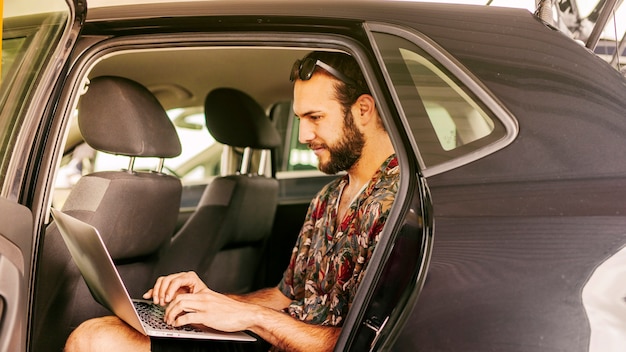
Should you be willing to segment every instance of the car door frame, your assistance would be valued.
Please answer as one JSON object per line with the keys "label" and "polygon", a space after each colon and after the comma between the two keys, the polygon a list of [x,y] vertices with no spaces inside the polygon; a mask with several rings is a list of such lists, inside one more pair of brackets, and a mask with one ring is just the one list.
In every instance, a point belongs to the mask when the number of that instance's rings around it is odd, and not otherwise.
{"label": "car door frame", "polygon": [[44,149],[48,137],[63,139],[58,135],[48,136],[50,122],[55,110],[64,78],[69,66],[68,60],[78,37],[86,16],[86,3],[82,0],[66,0],[69,12],[68,21],[55,47],[51,52],[36,78],[36,86],[24,101],[32,103],[23,109],[15,145],[11,153],[0,193],[0,235],[0,352],[27,351],[29,343],[30,309],[33,297],[34,270],[36,269],[37,244],[44,227],[45,219],[48,213],[49,193],[45,191],[51,182],[51,173],[53,162],[57,156],[51,154]]}
{"label": "car door frame", "polygon": [[26,278],[29,276],[25,272],[29,252],[30,238],[32,231],[32,217],[29,209],[19,204],[0,197],[0,213],[3,214],[5,220],[0,220],[0,279],[0,327],[0,351],[4,352],[25,350],[26,340],[26,327],[27,319],[23,318],[27,316],[27,283]]}
{"label": "car door frame", "polygon": [[[411,142],[407,126],[394,94],[393,83],[384,70],[385,65],[380,54],[368,23],[364,23],[364,30],[367,34],[374,58],[371,64],[376,66],[378,72],[369,72],[369,77],[377,77],[373,93],[379,102],[386,102],[378,106],[381,116],[386,116],[386,129],[392,138],[400,166],[401,174],[398,194],[376,249],[369,263],[369,270],[365,273],[361,286],[368,288],[358,290],[349,314],[344,325],[353,326],[353,329],[344,329],[338,340],[335,350],[366,351],[388,350],[392,346],[414,306],[425,281],[432,250],[434,237],[434,221],[431,196],[425,179],[421,171],[419,153]],[[367,67],[364,62],[361,67]]]}

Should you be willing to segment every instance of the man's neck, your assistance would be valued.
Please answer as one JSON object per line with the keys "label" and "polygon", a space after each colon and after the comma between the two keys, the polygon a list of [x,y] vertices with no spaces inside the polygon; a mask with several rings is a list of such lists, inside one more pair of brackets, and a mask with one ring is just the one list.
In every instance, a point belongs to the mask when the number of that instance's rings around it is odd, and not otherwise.
{"label": "man's neck", "polygon": [[366,143],[363,149],[361,158],[357,162],[348,172],[348,183],[343,190],[338,209],[338,224],[342,221],[351,202],[361,191],[365,185],[369,182],[385,160],[394,152],[392,145],[386,133],[384,137],[371,143]]}

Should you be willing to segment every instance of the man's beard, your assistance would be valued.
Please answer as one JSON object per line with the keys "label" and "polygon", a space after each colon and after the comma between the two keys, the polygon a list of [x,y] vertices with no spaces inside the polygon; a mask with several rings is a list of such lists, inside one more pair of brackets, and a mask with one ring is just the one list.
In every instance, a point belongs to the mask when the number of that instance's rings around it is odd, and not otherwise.
{"label": "man's beard", "polygon": [[328,150],[331,158],[325,163],[320,162],[318,168],[323,172],[327,174],[335,174],[341,171],[347,171],[360,159],[365,142],[364,135],[358,129],[354,121],[351,111],[348,111],[344,117],[343,131],[342,129],[343,136],[335,145],[331,146],[325,144],[321,145]]}

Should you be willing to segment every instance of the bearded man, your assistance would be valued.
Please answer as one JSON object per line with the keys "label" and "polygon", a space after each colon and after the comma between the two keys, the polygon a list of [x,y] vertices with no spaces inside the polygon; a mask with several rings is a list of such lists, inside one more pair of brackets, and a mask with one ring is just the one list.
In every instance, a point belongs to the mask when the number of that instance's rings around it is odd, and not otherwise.
{"label": "bearded man", "polygon": [[242,295],[226,295],[211,291],[193,271],[161,277],[143,297],[167,307],[164,320],[173,326],[200,325],[223,331],[250,331],[260,338],[260,343],[230,343],[150,338],[142,335],[115,317],[96,318],[81,324],[67,340],[66,351],[190,351],[243,350],[330,351],[334,348],[346,317],[396,195],[399,179],[399,170],[393,147],[357,62],[345,53],[313,52],[294,64],[290,78],[294,83],[294,111],[300,122],[299,140],[308,145],[318,158],[320,171],[331,174],[346,171],[344,175],[325,186],[312,201],[283,278],[277,286]]}

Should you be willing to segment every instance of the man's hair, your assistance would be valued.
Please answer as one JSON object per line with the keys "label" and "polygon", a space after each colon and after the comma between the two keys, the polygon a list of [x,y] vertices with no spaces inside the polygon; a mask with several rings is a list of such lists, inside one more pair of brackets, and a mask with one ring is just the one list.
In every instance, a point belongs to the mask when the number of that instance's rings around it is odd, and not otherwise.
{"label": "man's hair", "polygon": [[348,84],[320,67],[316,65],[314,74],[322,73],[334,78],[339,82],[335,86],[335,91],[336,97],[346,113],[350,108],[362,94],[371,94],[360,67],[354,58],[346,53],[334,52],[315,51],[308,54],[305,58],[309,57],[316,60],[320,60],[354,81],[356,84]]}

